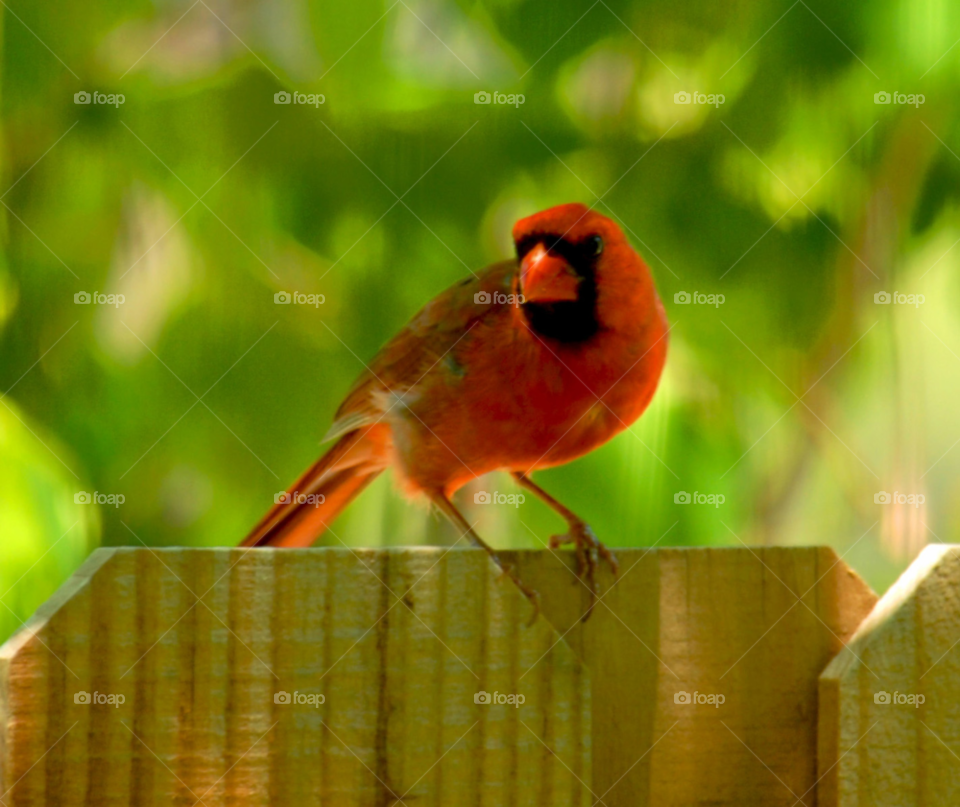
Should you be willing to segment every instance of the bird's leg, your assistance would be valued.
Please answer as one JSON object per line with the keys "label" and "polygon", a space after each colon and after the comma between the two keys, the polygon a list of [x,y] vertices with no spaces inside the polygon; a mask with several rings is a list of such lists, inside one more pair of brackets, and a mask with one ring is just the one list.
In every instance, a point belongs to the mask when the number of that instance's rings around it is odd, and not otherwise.
{"label": "bird's leg", "polygon": [[534,610],[528,625],[533,625],[540,611],[540,598],[538,592],[530,588],[522,582],[512,567],[505,565],[498,555],[476,532],[442,490],[431,490],[426,493],[432,501],[460,532],[462,536],[466,536],[472,541],[474,545],[485,550],[501,571],[508,576],[511,580],[530,601]]}
{"label": "bird's leg", "polygon": [[578,575],[586,578],[590,589],[595,597],[597,590],[594,573],[600,557],[608,563],[614,575],[618,573],[618,564],[613,553],[600,542],[587,524],[570,510],[537,485],[524,472],[511,472],[518,484],[535,494],[567,521],[569,529],[565,535],[551,536],[550,547],[555,548],[565,543],[574,543],[578,562]]}

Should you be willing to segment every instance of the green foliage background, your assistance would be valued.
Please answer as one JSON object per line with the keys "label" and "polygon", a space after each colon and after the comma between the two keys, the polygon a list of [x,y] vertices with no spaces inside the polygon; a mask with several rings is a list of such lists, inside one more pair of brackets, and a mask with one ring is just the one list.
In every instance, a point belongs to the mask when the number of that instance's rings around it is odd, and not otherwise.
{"label": "green foliage background", "polygon": [[[317,454],[336,406],[365,361],[428,299],[475,268],[509,255],[513,220],[548,205],[580,199],[620,222],[651,266],[673,325],[667,375],[649,412],[630,430],[587,458],[540,475],[541,483],[588,520],[608,545],[831,544],[878,589],[884,589],[925,542],[953,539],[960,521],[958,258],[960,178],[960,6],[936,0],[870,0],[859,4],[747,2],[731,3],[505,0],[473,4],[435,0],[98,2],[10,3],[3,11],[0,344],[0,637],[8,635],[99,545],[233,545]],[[426,508],[402,500],[385,475],[342,516],[324,542],[363,545],[454,542],[456,534]],[[562,525],[536,501],[513,508],[472,505],[475,490],[513,491],[500,476],[465,489],[461,503],[493,545],[537,547]],[[274,305],[279,289],[326,295],[321,307]],[[674,504],[678,491],[724,494],[722,507]],[[878,491],[924,494],[921,507],[874,504]],[[480,90],[524,94],[522,106],[474,104]],[[123,106],[74,104],[75,92],[123,93]],[[281,90],[324,94],[322,106],[274,104]],[[120,507],[76,504],[78,491],[124,494]],[[679,90],[724,95],[722,106],[673,103]],[[125,295],[121,306],[74,304],[81,291]],[[875,304],[880,291],[924,295],[920,306]],[[676,304],[680,291],[724,295],[721,306]],[[880,91],[924,95],[923,105],[875,104]]]}

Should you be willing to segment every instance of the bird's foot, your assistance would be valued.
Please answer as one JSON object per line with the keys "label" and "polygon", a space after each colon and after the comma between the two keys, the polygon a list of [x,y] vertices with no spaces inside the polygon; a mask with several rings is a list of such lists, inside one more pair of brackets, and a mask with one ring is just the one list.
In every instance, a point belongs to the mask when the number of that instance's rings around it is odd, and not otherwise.
{"label": "bird's foot", "polygon": [[591,601],[590,606],[583,618],[585,622],[592,610],[598,591],[595,575],[595,570],[601,559],[608,564],[614,576],[618,574],[618,563],[612,552],[602,543],[598,540],[594,532],[585,522],[571,522],[569,531],[563,535],[552,536],[550,540],[550,548],[555,549],[566,543],[573,543],[576,553],[578,569],[578,577],[585,582],[591,593]]}

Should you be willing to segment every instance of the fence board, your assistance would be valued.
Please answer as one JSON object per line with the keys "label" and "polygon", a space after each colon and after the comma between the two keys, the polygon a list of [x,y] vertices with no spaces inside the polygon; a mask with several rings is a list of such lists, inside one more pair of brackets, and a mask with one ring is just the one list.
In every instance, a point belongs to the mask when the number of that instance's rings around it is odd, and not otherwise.
{"label": "fence board", "polygon": [[[574,563],[568,553],[516,553],[522,577],[542,593],[544,612],[590,669],[592,684],[594,793],[609,807],[720,805],[815,805],[817,772],[817,677],[876,602],[876,595],[828,548],[618,549],[621,572],[617,583],[608,572],[601,573],[601,599],[586,624],[578,621],[589,600],[588,590],[570,574]],[[720,707],[673,702],[677,692],[723,694],[726,700]]]}
{"label": "fence board", "polygon": [[[528,804],[585,805],[590,803],[589,680],[585,670],[543,616],[529,628],[530,605],[481,552],[438,549],[356,550],[120,549],[99,549],[59,593],[0,652],[0,796],[7,805],[203,804],[207,807],[230,804],[392,804],[404,795],[418,805],[502,804],[506,791],[528,789]],[[473,697],[484,688],[527,695],[522,707],[477,704]],[[518,672],[542,654],[539,674],[519,683]],[[124,696],[123,704],[96,704],[96,697]],[[69,672],[45,646],[62,649]],[[91,693],[94,703],[74,703],[79,692]]]}
{"label": "fence board", "polygon": [[960,593],[960,546],[929,545],[884,596],[856,633],[851,642],[828,666],[820,678],[820,737],[821,807],[921,807],[960,804]]}

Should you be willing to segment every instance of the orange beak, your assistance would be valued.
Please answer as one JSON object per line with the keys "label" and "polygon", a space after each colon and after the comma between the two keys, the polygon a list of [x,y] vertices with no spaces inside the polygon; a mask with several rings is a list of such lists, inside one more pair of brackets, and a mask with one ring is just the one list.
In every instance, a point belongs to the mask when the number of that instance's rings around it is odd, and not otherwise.
{"label": "orange beak", "polygon": [[526,254],[521,263],[520,279],[521,291],[525,302],[546,303],[565,301],[575,301],[578,297],[578,289],[581,279],[565,259],[549,252],[542,243],[538,243]]}

